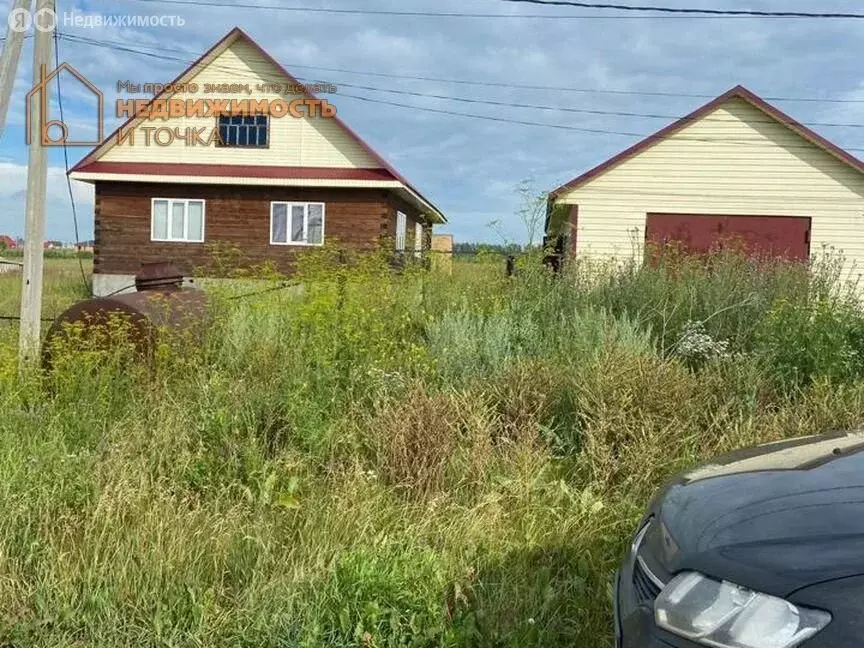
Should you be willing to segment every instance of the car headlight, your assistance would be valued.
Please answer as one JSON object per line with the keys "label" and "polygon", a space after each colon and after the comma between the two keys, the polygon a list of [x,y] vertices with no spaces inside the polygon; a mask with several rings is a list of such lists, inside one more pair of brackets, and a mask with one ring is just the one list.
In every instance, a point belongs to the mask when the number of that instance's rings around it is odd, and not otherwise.
{"label": "car headlight", "polygon": [[794,648],[820,631],[832,620],[828,612],[796,606],[783,599],[755,592],[731,583],[718,581],[696,572],[683,572],[669,582],[655,601],[655,620],[658,626],[669,632],[709,646],[720,648]]}

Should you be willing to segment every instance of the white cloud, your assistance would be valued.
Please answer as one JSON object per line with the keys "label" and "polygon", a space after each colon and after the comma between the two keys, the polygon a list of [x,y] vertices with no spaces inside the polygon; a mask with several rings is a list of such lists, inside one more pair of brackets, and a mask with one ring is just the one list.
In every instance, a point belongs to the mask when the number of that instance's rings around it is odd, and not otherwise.
{"label": "white cloud", "polygon": [[[822,118],[826,121],[837,123],[842,123],[859,124],[864,128],[864,77],[856,87],[842,94],[841,98],[845,102],[832,104],[822,112]],[[861,128],[857,128],[859,133],[864,132]]]}
{"label": "white cloud", "polygon": [[[0,232],[17,236],[23,235],[24,229],[27,182],[27,165],[4,161],[0,165],[0,198],[4,207],[0,225]],[[46,237],[51,239],[72,240],[74,236],[73,219],[65,168],[52,166],[48,168]],[[72,189],[78,213],[81,240],[92,239],[92,217],[94,200],[93,186],[72,180]]]}

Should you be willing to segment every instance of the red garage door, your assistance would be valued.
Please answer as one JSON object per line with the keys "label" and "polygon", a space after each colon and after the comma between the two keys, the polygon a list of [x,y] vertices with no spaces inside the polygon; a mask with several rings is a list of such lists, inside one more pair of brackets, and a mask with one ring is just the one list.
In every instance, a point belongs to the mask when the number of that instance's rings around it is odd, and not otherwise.
{"label": "red garage door", "polygon": [[734,246],[756,256],[780,257],[792,260],[809,260],[810,242],[810,218],[775,216],[748,216],[669,214],[648,213],[646,227],[646,241],[650,244],[664,246],[670,243],[676,243],[690,253],[703,253],[725,246]]}

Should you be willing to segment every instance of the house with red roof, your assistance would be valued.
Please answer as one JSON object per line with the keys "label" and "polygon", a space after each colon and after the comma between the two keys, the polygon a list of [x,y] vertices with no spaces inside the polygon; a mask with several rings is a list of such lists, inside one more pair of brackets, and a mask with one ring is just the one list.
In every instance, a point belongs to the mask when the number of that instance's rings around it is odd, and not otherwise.
{"label": "house with red roof", "polygon": [[430,248],[432,225],[446,222],[443,212],[338,117],[338,93],[320,97],[304,86],[240,29],[236,27],[159,93],[144,100],[131,97],[117,102],[127,121],[70,170],[70,177],[95,186],[94,294],[104,295],[132,284],[143,263],[174,262],[185,274],[219,272],[213,256],[226,247],[238,250],[242,265],[270,264],[290,274],[299,255],[312,249],[335,245],[369,250],[385,244],[414,254]]}
{"label": "house with red roof", "polygon": [[552,192],[549,202],[554,206],[547,221],[547,242],[557,244],[558,253],[596,259],[628,259],[671,244],[699,254],[731,242],[754,254],[806,261],[824,249],[842,255],[850,270],[864,266],[864,162],[740,85],[586,172]]}

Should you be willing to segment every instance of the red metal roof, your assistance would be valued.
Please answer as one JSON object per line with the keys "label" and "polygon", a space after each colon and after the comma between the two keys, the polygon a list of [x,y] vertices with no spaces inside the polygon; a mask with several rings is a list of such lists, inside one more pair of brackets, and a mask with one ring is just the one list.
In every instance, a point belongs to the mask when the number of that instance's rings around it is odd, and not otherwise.
{"label": "red metal roof", "polygon": [[[235,27],[189,66],[168,85],[169,87],[181,82],[184,76],[215,51],[221,48],[226,47],[238,39],[243,39],[247,42],[267,61],[271,63],[293,84],[303,85],[241,28]],[[435,210],[443,218],[443,213],[427,198],[355,132],[337,116],[333,120],[345,130],[352,139],[379,164],[381,168],[412,191]],[[95,163],[101,153],[102,147],[137,118],[133,115],[113,132],[101,145],[96,147],[68,172],[92,172],[86,168]],[[154,99],[170,95],[166,90],[157,95]],[[317,98],[311,93],[306,94],[311,98]],[[241,167],[246,170],[255,167]],[[319,175],[318,178],[330,179]],[[154,164],[159,167],[164,165]]]}
{"label": "red metal roof", "polygon": [[212,164],[154,163],[102,162],[96,161],[83,166],[79,165],[75,168],[78,172],[85,173],[142,175],[217,177],[246,177],[280,179],[362,180],[373,181],[393,181],[397,179],[386,169],[334,168],[326,167],[295,167],[247,165],[241,167]]}
{"label": "red metal roof", "polygon": [[554,190],[550,195],[553,199],[562,193],[576,188],[584,184],[665,139],[680,131],[687,126],[712,112],[728,101],[737,98],[745,101],[767,115],[788,127],[800,136],[864,174],[864,162],[826,139],[806,126],[798,122],[782,111],[743,86],[739,85],[682,118],[667,126],[613,157]]}

